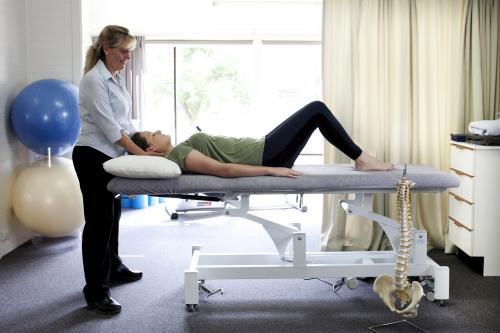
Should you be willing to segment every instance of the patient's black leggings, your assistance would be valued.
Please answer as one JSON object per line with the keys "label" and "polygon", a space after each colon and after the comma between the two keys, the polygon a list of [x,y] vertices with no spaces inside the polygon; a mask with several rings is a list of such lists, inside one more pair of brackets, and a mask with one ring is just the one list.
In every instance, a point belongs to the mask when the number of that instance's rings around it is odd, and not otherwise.
{"label": "patient's black leggings", "polygon": [[363,151],[354,143],[340,123],[323,102],[316,101],[310,103],[296,112],[265,136],[265,143],[263,155],[263,166],[284,167],[291,168],[314,131],[318,128],[325,139],[353,160],[357,159]]}

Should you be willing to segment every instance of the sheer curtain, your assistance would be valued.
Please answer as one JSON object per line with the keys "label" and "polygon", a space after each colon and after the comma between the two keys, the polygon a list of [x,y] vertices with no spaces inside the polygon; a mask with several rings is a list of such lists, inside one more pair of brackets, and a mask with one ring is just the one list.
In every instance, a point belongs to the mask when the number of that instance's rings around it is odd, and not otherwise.
{"label": "sheer curtain", "polygon": [[[447,171],[449,164],[449,134],[464,132],[465,112],[463,96],[464,77],[463,73],[465,17],[467,2],[458,0],[429,1],[405,0],[384,1],[367,0],[325,0],[323,16],[323,69],[324,99],[357,143],[366,151],[385,161],[424,164]],[[380,228],[371,222],[358,217],[346,216],[337,205],[339,195],[325,196],[322,232],[322,250],[358,250],[377,249],[385,246]],[[447,194],[418,194],[413,196],[414,218],[418,228],[426,229],[431,246],[443,248],[446,244],[447,222]],[[373,210],[395,218],[395,198],[391,195],[379,195],[374,197]],[[348,160],[328,144],[325,148],[325,163],[343,163]]]}
{"label": "sheer curtain", "polygon": [[136,36],[136,47],[132,52],[131,61],[127,63],[126,67],[123,73],[123,78],[125,79],[127,91],[128,91],[132,98],[132,118],[140,121],[142,118],[142,112],[144,108],[144,84],[145,62],[145,37],[141,36]]}

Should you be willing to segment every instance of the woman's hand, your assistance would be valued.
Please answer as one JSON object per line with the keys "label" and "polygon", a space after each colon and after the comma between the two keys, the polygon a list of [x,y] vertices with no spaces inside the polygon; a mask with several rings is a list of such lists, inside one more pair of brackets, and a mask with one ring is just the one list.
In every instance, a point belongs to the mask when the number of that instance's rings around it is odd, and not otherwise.
{"label": "woman's hand", "polygon": [[129,154],[136,155],[156,156],[160,156],[162,157],[166,154],[164,153],[157,152],[153,151],[145,151],[134,143],[126,134],[122,132],[122,134],[121,138],[118,142],[122,147],[126,149]]}
{"label": "woman's hand", "polygon": [[269,167],[269,169],[270,175],[275,176],[281,177],[296,178],[296,177],[301,175],[301,173],[295,170],[289,168],[281,167]]}

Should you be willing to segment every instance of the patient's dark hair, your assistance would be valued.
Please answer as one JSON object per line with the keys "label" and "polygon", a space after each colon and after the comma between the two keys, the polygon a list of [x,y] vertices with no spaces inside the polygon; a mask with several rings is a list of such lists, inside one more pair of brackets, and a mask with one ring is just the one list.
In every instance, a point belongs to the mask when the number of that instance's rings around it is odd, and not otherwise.
{"label": "patient's dark hair", "polygon": [[135,144],[145,151],[149,148],[149,145],[146,139],[142,136],[142,132],[135,132],[130,138]]}

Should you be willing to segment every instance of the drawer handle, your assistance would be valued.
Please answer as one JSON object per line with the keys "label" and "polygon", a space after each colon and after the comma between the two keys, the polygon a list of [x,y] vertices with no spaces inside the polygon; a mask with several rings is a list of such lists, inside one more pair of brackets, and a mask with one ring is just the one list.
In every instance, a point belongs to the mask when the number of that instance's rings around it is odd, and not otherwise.
{"label": "drawer handle", "polygon": [[470,178],[474,178],[475,177],[466,173],[453,168],[450,168],[450,170],[451,170],[457,174],[457,175],[462,176],[466,176]]}
{"label": "drawer handle", "polygon": [[465,199],[451,192],[449,194],[451,195],[458,201],[464,202],[468,204],[472,205],[474,204]]}
{"label": "drawer handle", "polygon": [[453,218],[451,217],[448,218],[458,227],[464,228],[465,229],[471,232],[474,230],[470,229]]}

